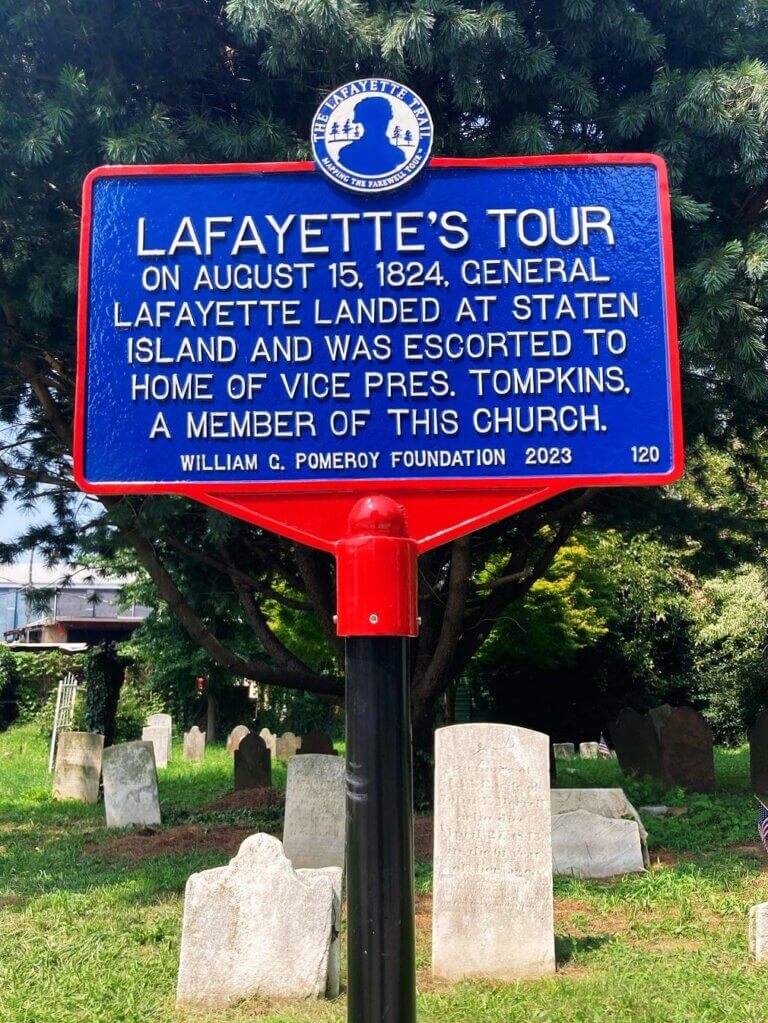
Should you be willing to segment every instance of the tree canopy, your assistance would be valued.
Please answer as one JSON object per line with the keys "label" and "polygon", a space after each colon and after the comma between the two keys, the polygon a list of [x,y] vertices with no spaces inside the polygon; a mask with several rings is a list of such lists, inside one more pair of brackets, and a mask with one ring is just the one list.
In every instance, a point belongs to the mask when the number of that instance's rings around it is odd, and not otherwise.
{"label": "tree canopy", "polygon": [[[7,559],[33,543],[52,559],[90,552],[136,559],[189,636],[222,668],[254,679],[338,698],[342,691],[334,615],[334,568],[328,558],[183,501],[165,497],[103,499],[100,512],[83,528],[71,472],[75,311],[81,182],[88,170],[101,163],[248,161],[307,158],[309,121],[322,95],[345,80],[374,73],[402,80],[424,97],[436,123],[436,154],[464,156],[653,150],[667,159],[671,174],[688,445],[696,474],[701,445],[729,452],[735,481],[747,487],[761,455],[767,417],[766,314],[768,291],[768,13],[759,0],[509,0],[505,2],[314,0],[137,0],[0,0],[0,418],[6,426],[0,459],[4,483],[0,498],[51,502],[56,524],[31,530],[0,552]],[[422,630],[414,652],[413,702],[418,726],[428,725],[435,701],[488,638],[498,617],[541,579],[588,509],[599,520],[664,524],[679,533],[722,529],[723,508],[708,508],[683,487],[669,493],[573,493],[423,556],[420,573]],[[318,622],[317,640],[300,639],[309,620]]]}

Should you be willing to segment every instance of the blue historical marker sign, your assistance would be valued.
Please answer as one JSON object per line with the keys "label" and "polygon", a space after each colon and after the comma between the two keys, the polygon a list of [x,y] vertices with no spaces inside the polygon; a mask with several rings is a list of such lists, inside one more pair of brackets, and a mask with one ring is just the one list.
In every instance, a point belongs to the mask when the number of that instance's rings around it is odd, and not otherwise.
{"label": "blue historical marker sign", "polygon": [[[469,161],[436,160],[397,194],[339,188],[309,164],[98,169],[85,183],[76,469],[84,490],[214,492],[249,485],[253,493],[393,480],[402,487],[518,486],[532,481],[580,484],[661,483],[678,477],[682,463],[671,249],[664,164],[652,156],[580,157]],[[386,120],[395,157],[406,129],[392,141],[391,96],[360,97],[343,122]],[[354,141],[334,144],[334,159],[359,172],[380,170]],[[417,123],[400,166],[410,166]]]}

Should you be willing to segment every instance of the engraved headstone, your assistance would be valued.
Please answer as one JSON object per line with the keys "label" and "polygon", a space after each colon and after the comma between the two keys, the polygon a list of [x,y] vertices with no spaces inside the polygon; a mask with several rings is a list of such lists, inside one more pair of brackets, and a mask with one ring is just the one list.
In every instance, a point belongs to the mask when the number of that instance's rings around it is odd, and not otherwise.
{"label": "engraved headstone", "polygon": [[199,1008],[222,1008],[256,995],[267,998],[318,999],[338,991],[338,937],[341,921],[341,871],[337,868],[294,870],[278,839],[261,833],[248,837],[228,865],[191,875],[186,887],[176,1005]]}
{"label": "engraved headstone", "polygon": [[271,732],[268,728],[264,727],[259,734],[264,741],[271,754],[272,758],[276,760],[276,748],[277,736]]}
{"label": "engraved headstone", "polygon": [[344,867],[345,858],[346,792],[345,763],[343,758],[312,754],[292,758],[288,765],[284,830],[284,842],[285,854],[296,868]]}
{"label": "engraved headstone", "polygon": [[512,981],[555,973],[548,736],[527,729],[497,724],[469,724],[438,729],[436,733],[434,850],[433,943],[433,974],[453,982],[468,977],[486,977]]}
{"label": "engraved headstone", "polygon": [[554,756],[556,760],[574,759],[575,755],[575,747],[573,743],[553,743]]}
{"label": "engraved headstone", "polygon": [[757,963],[768,961],[768,902],[751,906],[749,913],[749,953]]}
{"label": "engraved headstone", "polygon": [[153,825],[161,823],[161,818],[153,744],[142,740],[108,747],[103,754],[103,783],[107,827],[121,828],[131,825]]}
{"label": "engraved headstone", "polygon": [[142,741],[149,742],[153,745],[156,767],[159,769],[167,767],[169,755],[169,731],[163,726],[145,726],[142,731]]}
{"label": "engraved headstone", "polygon": [[[166,750],[162,757],[164,762],[162,766],[166,766],[172,755],[172,738],[173,728],[172,715],[165,713],[159,713],[148,716],[146,723],[146,727],[159,728],[164,729],[166,734]],[[157,748],[155,751],[157,761]],[[158,760],[157,766],[161,766]]]}
{"label": "engraved headstone", "polygon": [[193,726],[189,731],[184,734],[183,743],[183,760],[190,762],[200,762],[204,760],[206,741],[206,733],[200,730],[197,726]]}
{"label": "engraved headstone", "polygon": [[621,711],[617,720],[611,728],[611,737],[621,770],[626,775],[633,775],[657,781],[661,781],[661,756],[659,739],[653,721],[648,715],[644,715],[631,708],[626,708]]}
{"label": "engraved headstone", "polygon": [[72,731],[60,733],[57,750],[53,796],[56,800],[71,799],[94,805],[98,799],[104,741],[104,736],[96,733]]}
{"label": "engraved headstone", "polygon": [[334,748],[332,740],[329,735],[318,730],[313,729],[302,739],[301,746],[298,751],[298,754],[315,754],[335,756],[337,752]]}
{"label": "engraved headstone", "polygon": [[226,748],[228,753],[234,753],[238,747],[243,738],[251,732],[246,725],[237,725],[231,732],[228,738]]}
{"label": "engraved headstone", "polygon": [[699,712],[689,707],[678,707],[668,716],[661,732],[661,756],[662,782],[667,788],[678,787],[697,793],[711,793],[715,791],[714,754],[712,730]]}
{"label": "engraved headstone", "polygon": [[286,763],[295,756],[301,745],[301,739],[293,733],[289,731],[276,738],[276,759],[281,762]]}
{"label": "engraved headstone", "polygon": [[599,744],[596,742],[582,742],[579,746],[579,757],[586,759],[598,759]]}
{"label": "engraved headstone", "polygon": [[272,782],[271,773],[271,754],[261,736],[250,733],[241,740],[234,754],[234,791],[264,787],[271,787]]}
{"label": "engraved headstone", "polygon": [[172,732],[172,715],[165,713],[154,713],[156,714],[149,715],[145,724],[150,727],[165,727]]}
{"label": "engraved headstone", "polygon": [[645,868],[639,827],[636,820],[612,819],[582,809],[554,816],[552,823],[552,854],[553,872],[557,875],[599,879],[632,872],[643,872]]}
{"label": "engraved headstone", "polygon": [[752,791],[759,795],[768,796],[768,711],[763,711],[757,718],[754,725],[749,731],[750,755],[750,774]]}

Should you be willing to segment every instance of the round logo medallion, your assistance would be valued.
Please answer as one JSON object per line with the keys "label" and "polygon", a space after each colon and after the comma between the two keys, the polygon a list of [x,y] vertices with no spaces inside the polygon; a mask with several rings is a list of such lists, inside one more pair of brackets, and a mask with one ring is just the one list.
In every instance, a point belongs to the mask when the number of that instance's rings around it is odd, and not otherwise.
{"label": "round logo medallion", "polygon": [[370,78],[353,81],[334,90],[321,104],[312,122],[312,148],[318,167],[332,180],[344,188],[359,193],[385,192],[399,188],[411,181],[427,163],[432,147],[434,131],[430,114],[422,100],[407,87],[386,79]]}

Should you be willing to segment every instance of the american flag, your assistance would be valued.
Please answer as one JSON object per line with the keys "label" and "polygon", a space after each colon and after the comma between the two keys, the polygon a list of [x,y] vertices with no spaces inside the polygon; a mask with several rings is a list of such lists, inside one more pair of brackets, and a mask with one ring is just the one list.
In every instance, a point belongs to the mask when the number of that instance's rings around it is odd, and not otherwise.
{"label": "american flag", "polygon": [[612,754],[610,749],[603,734],[601,732],[598,747],[598,753],[601,758],[611,758]]}
{"label": "american flag", "polygon": [[762,801],[758,799],[758,831],[761,843],[768,853],[768,809]]}

